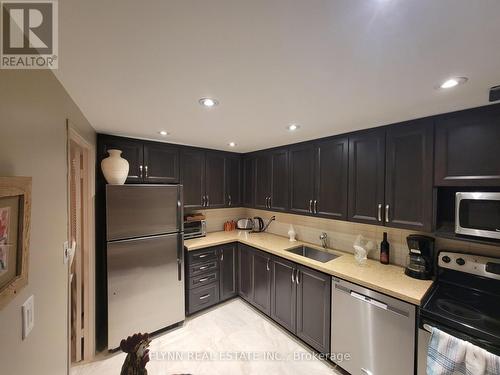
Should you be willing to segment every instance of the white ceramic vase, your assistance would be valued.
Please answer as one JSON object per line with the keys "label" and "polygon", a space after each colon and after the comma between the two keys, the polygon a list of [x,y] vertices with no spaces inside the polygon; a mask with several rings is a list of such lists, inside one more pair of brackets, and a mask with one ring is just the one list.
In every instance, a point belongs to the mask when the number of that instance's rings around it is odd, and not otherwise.
{"label": "white ceramic vase", "polygon": [[128,175],[129,169],[129,165],[128,161],[121,157],[122,150],[113,149],[107,150],[109,156],[101,161],[101,168],[105,178],[108,184],[119,185],[123,185],[125,182]]}

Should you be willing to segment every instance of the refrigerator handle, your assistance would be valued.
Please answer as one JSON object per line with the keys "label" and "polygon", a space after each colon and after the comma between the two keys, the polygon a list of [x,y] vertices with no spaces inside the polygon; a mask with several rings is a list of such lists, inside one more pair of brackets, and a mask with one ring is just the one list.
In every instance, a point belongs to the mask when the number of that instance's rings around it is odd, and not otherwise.
{"label": "refrigerator handle", "polygon": [[182,234],[180,234],[178,238],[177,255],[178,278],[178,281],[182,281],[182,275],[183,255],[183,247]]}
{"label": "refrigerator handle", "polygon": [[183,232],[184,229],[183,224],[184,226],[183,209],[183,203],[182,205],[183,199],[183,186],[179,184],[178,191],[177,211],[178,213],[178,223],[179,231]]}

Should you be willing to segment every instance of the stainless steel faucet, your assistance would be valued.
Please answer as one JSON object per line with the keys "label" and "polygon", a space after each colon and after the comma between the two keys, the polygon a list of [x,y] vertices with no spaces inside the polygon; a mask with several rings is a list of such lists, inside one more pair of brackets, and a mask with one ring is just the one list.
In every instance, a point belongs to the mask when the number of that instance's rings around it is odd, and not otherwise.
{"label": "stainless steel faucet", "polygon": [[327,242],[328,242],[327,238],[328,236],[326,232],[324,232],[319,236],[319,240],[320,239],[322,243],[322,247],[326,249],[327,247]]}

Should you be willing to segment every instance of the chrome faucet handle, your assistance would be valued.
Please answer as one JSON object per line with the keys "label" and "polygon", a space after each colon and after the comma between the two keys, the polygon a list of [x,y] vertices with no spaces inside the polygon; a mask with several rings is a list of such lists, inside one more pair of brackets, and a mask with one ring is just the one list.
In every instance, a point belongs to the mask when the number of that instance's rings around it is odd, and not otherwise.
{"label": "chrome faucet handle", "polygon": [[327,238],[328,236],[326,232],[324,232],[319,236],[319,240],[320,239],[322,243],[322,247],[326,249],[327,247]]}

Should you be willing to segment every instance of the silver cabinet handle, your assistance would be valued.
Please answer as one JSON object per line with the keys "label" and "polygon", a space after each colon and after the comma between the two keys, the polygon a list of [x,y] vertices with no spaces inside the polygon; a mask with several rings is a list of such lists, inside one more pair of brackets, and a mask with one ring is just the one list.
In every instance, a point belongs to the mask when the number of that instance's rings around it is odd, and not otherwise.
{"label": "silver cabinet handle", "polygon": [[267,259],[267,262],[266,267],[267,271],[270,271],[270,269],[269,265],[270,259]]}
{"label": "silver cabinet handle", "polygon": [[313,200],[310,200],[309,203],[309,213],[312,213],[312,208]]}
{"label": "silver cabinet handle", "polygon": [[231,206],[232,202],[231,195],[228,195],[228,205]]}
{"label": "silver cabinet handle", "polygon": [[206,195],[206,207],[209,207],[209,197],[210,196]]}
{"label": "silver cabinet handle", "polygon": [[145,169],[145,177],[148,178],[148,167],[146,164]]}
{"label": "silver cabinet handle", "polygon": [[200,295],[199,300],[203,300],[211,296],[209,295],[211,294],[207,294],[202,296],[201,297]]}
{"label": "silver cabinet handle", "polygon": [[317,214],[318,213],[317,210],[317,200],[314,200],[314,213]]}
{"label": "silver cabinet handle", "polygon": [[295,284],[295,276],[294,278],[295,269],[292,269],[291,276],[292,285],[294,282]]}
{"label": "silver cabinet handle", "polygon": [[199,257],[197,258],[204,258],[208,256],[210,254],[202,254],[197,256]]}
{"label": "silver cabinet handle", "polygon": [[389,211],[390,207],[388,203],[385,207],[385,220],[386,222],[390,222],[389,215]]}
{"label": "silver cabinet handle", "polygon": [[269,208],[270,208],[270,197],[267,197],[266,200],[266,207]]}
{"label": "silver cabinet handle", "polygon": [[272,197],[269,197],[269,208],[272,208]]}
{"label": "silver cabinet handle", "polygon": [[221,256],[220,260],[223,261],[224,260],[224,256],[223,252],[221,252]]}
{"label": "silver cabinet handle", "polygon": [[204,278],[202,278],[197,281],[199,282],[204,282],[208,280],[210,278],[206,277]]}
{"label": "silver cabinet handle", "polygon": [[200,269],[198,270],[204,270],[210,267],[208,266],[202,266],[198,268]]}
{"label": "silver cabinet handle", "polygon": [[142,180],[143,176],[143,166],[141,165],[139,167],[140,173],[140,177]]}
{"label": "silver cabinet handle", "polygon": [[296,275],[296,284],[299,285],[300,283],[299,276],[300,272],[301,271],[297,270]]}
{"label": "silver cabinet handle", "polygon": [[378,204],[378,221],[381,222],[382,220],[382,204]]}
{"label": "silver cabinet handle", "polygon": [[201,198],[201,206],[204,207],[205,207],[205,198],[203,195]]}

